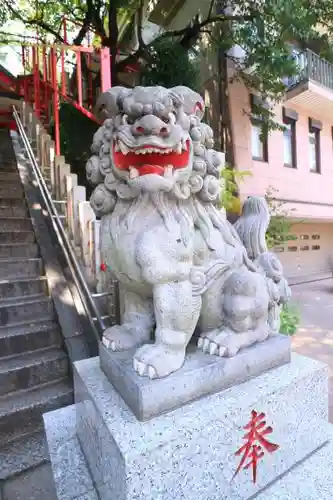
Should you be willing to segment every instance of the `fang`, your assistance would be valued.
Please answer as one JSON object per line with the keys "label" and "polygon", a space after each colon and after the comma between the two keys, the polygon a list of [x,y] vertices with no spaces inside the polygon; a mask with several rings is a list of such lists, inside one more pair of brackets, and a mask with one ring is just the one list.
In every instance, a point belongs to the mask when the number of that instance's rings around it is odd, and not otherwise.
{"label": "fang", "polygon": [[121,151],[124,155],[127,155],[129,151],[129,149],[123,142],[119,141],[118,143]]}
{"label": "fang", "polygon": [[138,170],[134,167],[130,167],[129,173],[129,177],[131,180],[134,179],[139,176],[139,174]]}
{"label": "fang", "polygon": [[169,178],[173,176],[173,166],[171,165],[167,165],[169,166],[165,167],[164,172],[164,177],[165,177]]}

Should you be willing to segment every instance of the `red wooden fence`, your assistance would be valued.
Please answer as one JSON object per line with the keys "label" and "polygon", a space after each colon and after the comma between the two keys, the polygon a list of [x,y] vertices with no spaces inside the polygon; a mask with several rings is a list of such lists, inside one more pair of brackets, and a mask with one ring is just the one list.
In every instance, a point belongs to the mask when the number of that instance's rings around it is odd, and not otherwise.
{"label": "red wooden fence", "polygon": [[59,108],[61,100],[69,103],[92,120],[97,121],[93,113],[94,106],[99,93],[105,91],[111,87],[111,69],[109,48],[96,49],[91,46],[75,46],[64,44],[47,45],[37,44],[24,44],[22,48],[22,62],[25,73],[17,78],[17,91],[26,101],[32,105],[36,114],[46,126],[49,126],[52,118],[54,122],[56,154],[60,154]]}

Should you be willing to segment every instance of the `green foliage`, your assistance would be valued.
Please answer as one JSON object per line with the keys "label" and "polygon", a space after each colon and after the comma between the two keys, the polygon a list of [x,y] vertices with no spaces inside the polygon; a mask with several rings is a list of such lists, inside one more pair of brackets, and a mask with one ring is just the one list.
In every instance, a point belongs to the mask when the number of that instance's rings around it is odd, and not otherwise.
{"label": "green foliage", "polygon": [[227,213],[239,215],[241,211],[240,201],[238,195],[238,187],[239,183],[243,181],[247,177],[253,174],[249,171],[238,171],[234,168],[226,164],[223,170],[221,171],[220,176],[222,188],[221,193],[220,206],[225,209]]}
{"label": "green foliage", "polygon": [[296,305],[292,304],[287,304],[283,306],[280,316],[281,324],[280,329],[280,333],[287,335],[291,335],[295,334],[300,323],[300,314],[298,309]]}
{"label": "green foliage", "polygon": [[271,187],[269,187],[265,196],[269,207],[271,218],[270,224],[266,236],[268,248],[272,248],[279,245],[283,245],[287,241],[294,238],[291,232],[292,223],[290,217],[292,211],[285,209],[285,202],[277,200],[276,195],[278,190]]}
{"label": "green foliage", "polygon": [[[271,129],[279,129],[280,125],[275,121],[274,104],[283,99],[286,88],[282,78],[296,76],[299,71],[296,60],[291,57],[290,42],[297,41],[302,49],[309,46],[324,56],[333,59],[332,41],[333,27],[333,0],[233,0],[231,9],[227,9],[229,3],[216,0],[207,3],[201,2],[193,18],[189,18],[176,30],[171,30],[167,24],[168,16],[172,20],[169,7],[163,10],[159,1],[151,3],[138,0],[53,0],[2,0],[3,6],[0,15],[0,24],[7,19],[18,21],[30,29],[38,28],[39,35],[54,41],[62,41],[61,21],[64,14],[68,18],[72,38],[76,37],[81,31],[79,25],[83,24],[93,35],[97,45],[106,44],[114,55],[121,46],[121,53],[129,56],[113,63],[113,77],[116,82],[118,76],[130,64],[140,63],[142,68],[141,81],[145,84],[160,84],[171,86],[180,83],[196,88],[197,84],[198,69],[193,50],[195,46],[203,47],[216,58],[224,54],[233,63],[236,70],[232,78],[242,80],[251,92],[258,93],[269,106],[259,106],[254,112],[261,121],[263,133]],[[158,16],[163,27],[154,40],[142,39],[143,20],[156,21]],[[237,57],[230,49],[236,46],[243,49],[243,57]],[[211,76],[215,77],[216,68],[210,67]],[[77,38],[76,43],[82,43],[84,35]]]}
{"label": "green foliage", "polygon": [[171,87],[179,85],[184,85],[197,90],[198,83],[199,69],[195,54],[187,50],[180,45],[177,40],[166,38],[159,39],[149,47],[146,57],[146,64],[143,66],[141,74],[141,84],[149,86],[160,85],[167,87]]}
{"label": "green foliage", "polygon": [[[274,248],[275,246],[282,245],[287,241],[295,238],[291,231],[292,223],[290,217],[292,211],[285,209],[285,202],[277,200],[276,195],[278,190],[270,186],[266,193],[265,197],[268,204],[271,217],[270,225],[266,234],[266,239],[268,248]],[[251,171],[238,171],[226,164],[220,175],[222,187],[220,206],[224,208],[229,214],[240,215],[241,211],[241,205],[238,193],[238,189],[239,183],[244,181],[245,178],[252,175]]]}

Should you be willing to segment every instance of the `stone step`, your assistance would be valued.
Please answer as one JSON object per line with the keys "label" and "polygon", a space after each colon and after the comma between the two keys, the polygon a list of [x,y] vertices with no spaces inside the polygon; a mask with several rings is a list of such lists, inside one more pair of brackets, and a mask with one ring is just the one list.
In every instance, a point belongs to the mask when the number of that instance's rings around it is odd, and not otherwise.
{"label": "stone step", "polygon": [[31,243],[35,242],[35,235],[33,231],[32,230],[30,231],[4,231],[0,232],[0,244],[11,243],[26,243],[31,242]]}
{"label": "stone step", "polygon": [[49,347],[60,347],[62,343],[62,339],[58,324],[54,321],[36,319],[35,321],[27,322],[19,325],[0,327],[0,361],[4,358]]}
{"label": "stone step", "polygon": [[16,168],[16,171],[4,172],[1,170],[1,166],[0,169],[0,181],[15,181],[20,184],[21,182],[18,170]]}
{"label": "stone step", "polygon": [[[0,186],[8,188],[8,189],[23,188],[20,176],[18,171],[14,172],[4,172],[3,175],[5,177],[9,175],[10,175],[10,177],[2,179],[0,177]],[[1,170],[0,173],[1,175]]]}
{"label": "stone step", "polygon": [[67,357],[62,349],[54,348],[52,349],[45,349],[18,355],[1,361],[0,370],[0,396],[9,395],[14,392],[33,388],[38,385],[65,378],[68,373],[68,362]]}
{"label": "stone step", "polygon": [[67,378],[62,380],[17,393],[0,397],[0,445],[4,444],[34,431],[41,429],[43,424],[42,417],[43,413],[65,406],[72,404],[73,400],[73,388],[70,380]]}
{"label": "stone step", "polygon": [[38,295],[48,295],[48,290],[47,281],[45,277],[41,277],[39,278],[15,279],[0,281],[0,306],[4,304],[7,299],[11,300],[15,297],[18,299]]}
{"label": "stone step", "polygon": [[54,306],[52,301],[50,298],[43,295],[39,295],[31,299],[20,298],[21,300],[14,298],[5,302],[0,301],[0,326],[5,326],[22,324],[24,322],[28,322],[37,318],[41,320],[53,320],[54,316]]}
{"label": "stone step", "polygon": [[4,481],[14,476],[16,476],[28,470],[35,468],[44,463],[48,462],[48,450],[45,433],[42,431],[38,431],[19,438],[0,447],[0,481]]}
{"label": "stone step", "polygon": [[0,201],[0,206],[2,206],[9,207],[7,206],[14,207],[23,207],[21,206],[27,207],[26,203],[25,198],[19,199],[2,197]]}
{"label": "stone step", "polygon": [[6,205],[1,199],[0,206],[0,218],[9,217],[23,218],[28,217],[28,210],[26,206],[23,203],[19,205]]}
{"label": "stone step", "polygon": [[4,218],[0,217],[0,232],[5,231],[28,231],[32,230],[32,226],[31,219],[26,217],[27,218],[21,217],[8,217]]}
{"label": "stone step", "polygon": [[6,162],[0,162],[0,172],[5,173],[10,173],[17,172],[17,166],[14,162],[8,161],[4,161]]}
{"label": "stone step", "polygon": [[16,184],[17,183],[10,188],[9,189],[8,184],[4,186],[4,185],[0,183],[0,199],[4,198],[15,199],[21,199],[25,196],[24,195],[23,187]]}
{"label": "stone step", "polygon": [[35,258],[31,259],[6,259],[0,260],[0,280],[6,280],[11,278],[13,279],[21,277],[23,278],[32,277],[40,277],[43,273],[43,261],[39,258]]}
{"label": "stone step", "polygon": [[0,244],[0,260],[5,259],[12,258],[17,259],[25,257],[26,258],[35,258],[39,256],[39,249],[37,243],[28,243],[24,244],[16,243],[10,244]]}

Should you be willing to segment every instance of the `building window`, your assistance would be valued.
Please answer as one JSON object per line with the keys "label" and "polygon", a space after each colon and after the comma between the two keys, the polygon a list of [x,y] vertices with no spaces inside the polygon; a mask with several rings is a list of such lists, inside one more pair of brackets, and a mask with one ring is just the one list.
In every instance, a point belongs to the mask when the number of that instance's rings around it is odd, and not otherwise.
{"label": "building window", "polygon": [[283,138],[284,146],[283,144],[284,152],[284,165],[288,167],[297,168],[296,141],[296,122],[298,118],[298,114],[291,110],[283,108],[283,121],[284,125]]}
{"label": "building window", "polygon": [[252,120],[252,158],[258,160],[266,162],[268,161],[268,152],[267,135],[262,131],[262,127],[260,123],[255,120]]}
{"label": "building window", "polygon": [[305,246],[301,246],[300,249],[302,251],[306,251],[310,250],[310,247],[307,245],[303,245]]}
{"label": "building window", "polygon": [[288,246],[288,251],[291,252],[296,252],[297,250],[297,246],[290,246],[289,248]]}
{"label": "building window", "polygon": [[309,235],[305,235],[307,234],[303,235],[300,235],[300,239],[303,240],[309,240]]}
{"label": "building window", "polygon": [[267,108],[267,103],[257,96],[250,94],[251,114],[251,123],[252,131],[251,129],[252,155],[252,159],[268,162],[268,139],[267,132],[263,128],[263,120],[261,116],[262,110],[263,108]]}
{"label": "building window", "polygon": [[312,236],[312,240],[319,240],[320,239],[320,235],[318,234],[313,234]]}
{"label": "building window", "polygon": [[313,245],[312,248],[312,250],[320,250],[320,245]]}
{"label": "building window", "polygon": [[321,128],[317,125],[321,122],[314,121],[316,120],[309,119],[309,154],[310,170],[311,172],[320,173],[321,169],[320,160],[320,132]]}

